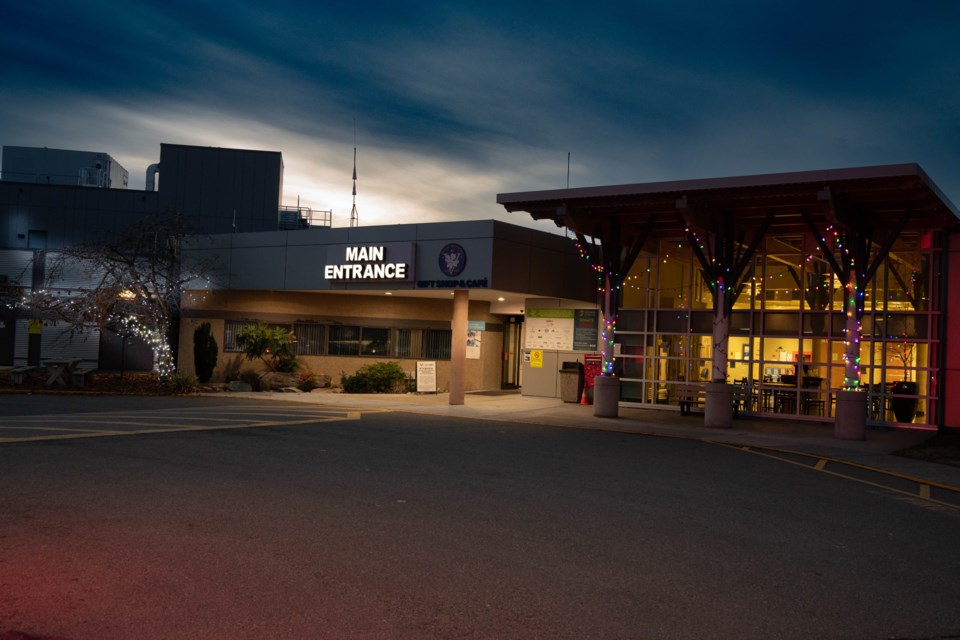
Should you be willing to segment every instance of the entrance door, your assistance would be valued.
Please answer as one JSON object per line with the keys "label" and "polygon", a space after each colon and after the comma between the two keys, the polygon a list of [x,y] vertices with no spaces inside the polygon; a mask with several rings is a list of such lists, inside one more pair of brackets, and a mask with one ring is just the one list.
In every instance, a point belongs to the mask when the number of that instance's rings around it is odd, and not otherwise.
{"label": "entrance door", "polygon": [[515,389],[520,387],[520,364],[522,325],[523,316],[509,316],[504,324],[503,347],[502,380],[501,388],[506,389]]}

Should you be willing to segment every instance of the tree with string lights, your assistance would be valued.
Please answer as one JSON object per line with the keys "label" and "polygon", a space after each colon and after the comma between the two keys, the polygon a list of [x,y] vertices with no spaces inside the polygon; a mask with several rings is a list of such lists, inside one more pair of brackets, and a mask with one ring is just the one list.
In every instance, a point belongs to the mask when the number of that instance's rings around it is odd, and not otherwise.
{"label": "tree with string lights", "polygon": [[174,361],[170,344],[171,329],[179,316],[181,294],[187,284],[198,279],[209,279],[214,267],[213,262],[195,262],[186,269],[181,260],[181,247],[189,236],[190,226],[180,214],[146,215],[111,238],[52,251],[46,265],[44,287],[24,295],[19,304],[21,308],[44,321],[65,325],[71,334],[83,333],[93,329],[114,331],[124,337],[135,336],[145,341],[153,351],[156,370],[163,381],[174,372]]}

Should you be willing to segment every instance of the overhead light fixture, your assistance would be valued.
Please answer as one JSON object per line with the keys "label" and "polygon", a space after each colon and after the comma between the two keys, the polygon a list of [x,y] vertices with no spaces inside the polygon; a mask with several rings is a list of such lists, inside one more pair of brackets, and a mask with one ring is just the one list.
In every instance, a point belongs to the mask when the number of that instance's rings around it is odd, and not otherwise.
{"label": "overhead light fixture", "polygon": [[389,295],[387,296],[393,295],[393,293],[389,291],[385,292],[385,295]]}
{"label": "overhead light fixture", "polygon": [[503,297],[498,297],[497,300],[501,302],[505,301],[505,298]]}

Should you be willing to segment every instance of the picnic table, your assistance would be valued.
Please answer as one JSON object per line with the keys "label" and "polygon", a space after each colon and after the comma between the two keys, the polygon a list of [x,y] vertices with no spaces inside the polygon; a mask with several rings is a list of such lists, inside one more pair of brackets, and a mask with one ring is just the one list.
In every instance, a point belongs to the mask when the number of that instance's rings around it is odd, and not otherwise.
{"label": "picnic table", "polygon": [[57,383],[62,386],[66,386],[67,382],[66,378],[71,375],[76,366],[81,362],[81,359],[69,359],[65,360],[47,360],[42,363],[49,371],[50,375],[45,384],[50,387]]}

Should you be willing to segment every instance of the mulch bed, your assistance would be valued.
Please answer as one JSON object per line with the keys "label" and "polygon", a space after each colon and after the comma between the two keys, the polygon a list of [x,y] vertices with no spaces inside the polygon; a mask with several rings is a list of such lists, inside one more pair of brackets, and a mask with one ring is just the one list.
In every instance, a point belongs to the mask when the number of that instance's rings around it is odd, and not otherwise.
{"label": "mulch bed", "polygon": [[42,369],[25,373],[23,385],[14,385],[9,372],[0,373],[0,387],[6,392],[45,393],[95,393],[115,395],[169,395],[169,391],[160,382],[156,374],[151,372],[96,372],[88,374],[86,382],[83,386],[75,386],[71,384],[47,386],[46,382],[50,374]]}

